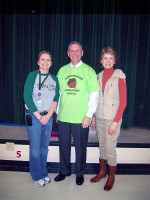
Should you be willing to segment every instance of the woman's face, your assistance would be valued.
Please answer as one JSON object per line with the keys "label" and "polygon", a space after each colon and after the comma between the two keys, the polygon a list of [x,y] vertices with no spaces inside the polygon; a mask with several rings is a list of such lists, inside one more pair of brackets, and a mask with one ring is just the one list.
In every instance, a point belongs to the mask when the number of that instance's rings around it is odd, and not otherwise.
{"label": "woman's face", "polygon": [[37,64],[39,65],[39,69],[41,73],[48,73],[49,69],[50,68],[52,64],[50,55],[45,53],[43,53],[40,57],[40,59],[39,59]]}
{"label": "woman's face", "polygon": [[104,54],[101,60],[101,62],[103,66],[105,69],[109,69],[112,68],[115,63],[115,60],[113,55],[109,54]]}

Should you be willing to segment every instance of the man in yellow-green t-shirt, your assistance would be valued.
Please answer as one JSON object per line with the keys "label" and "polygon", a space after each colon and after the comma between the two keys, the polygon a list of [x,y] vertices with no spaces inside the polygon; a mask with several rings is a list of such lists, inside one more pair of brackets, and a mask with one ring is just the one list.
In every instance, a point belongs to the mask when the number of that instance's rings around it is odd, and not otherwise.
{"label": "man in yellow-green t-shirt", "polygon": [[55,177],[54,181],[61,181],[71,174],[70,156],[71,144],[71,133],[73,136],[75,146],[76,158],[76,167],[75,171],[76,175],[76,185],[82,185],[84,181],[84,173],[86,166],[86,150],[88,139],[90,121],[92,117],[96,110],[99,94],[99,90],[97,81],[97,77],[95,71],[89,66],[82,62],[81,57],[83,56],[83,52],[82,45],[78,42],[74,41],[69,44],[67,53],[71,61],[70,63],[60,68],[60,69],[57,75],[59,83],[60,89],[60,102],[58,108],[58,134],[59,138],[60,160],[60,173]]}

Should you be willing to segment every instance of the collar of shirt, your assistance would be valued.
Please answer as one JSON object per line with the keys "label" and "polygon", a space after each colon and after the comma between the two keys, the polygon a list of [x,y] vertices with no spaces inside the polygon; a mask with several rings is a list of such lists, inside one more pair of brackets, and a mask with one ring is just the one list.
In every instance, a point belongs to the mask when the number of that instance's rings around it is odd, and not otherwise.
{"label": "collar of shirt", "polygon": [[73,69],[74,68],[78,67],[82,64],[82,60],[76,65],[74,67],[72,63],[70,63],[70,65]]}

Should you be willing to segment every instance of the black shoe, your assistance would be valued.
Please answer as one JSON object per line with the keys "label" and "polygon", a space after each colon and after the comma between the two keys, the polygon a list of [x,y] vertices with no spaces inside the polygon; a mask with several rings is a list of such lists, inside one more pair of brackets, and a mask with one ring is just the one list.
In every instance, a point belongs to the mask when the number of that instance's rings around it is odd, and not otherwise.
{"label": "black shoe", "polygon": [[82,185],[84,182],[84,177],[83,176],[79,177],[77,175],[76,180],[76,184],[78,185]]}
{"label": "black shoe", "polygon": [[70,176],[72,174],[65,175],[61,173],[60,173],[55,177],[54,181],[58,182],[63,180],[67,177],[65,176]]}

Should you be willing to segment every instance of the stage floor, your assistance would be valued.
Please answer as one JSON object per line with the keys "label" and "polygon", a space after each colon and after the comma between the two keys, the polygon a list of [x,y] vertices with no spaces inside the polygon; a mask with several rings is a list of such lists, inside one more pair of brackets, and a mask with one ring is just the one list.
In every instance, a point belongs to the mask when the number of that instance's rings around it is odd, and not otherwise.
{"label": "stage floor", "polygon": [[[120,135],[118,139],[118,143],[142,143],[150,144],[150,130],[141,128],[133,127],[132,128],[126,129],[121,129],[121,131]],[[28,140],[28,135],[25,126],[4,125],[0,125],[0,141],[1,139],[8,140],[26,140],[24,141]],[[94,131],[90,129],[88,142],[91,143],[98,143],[98,141],[96,131]],[[56,133],[53,133],[51,139],[51,141],[58,141],[58,138]]]}

